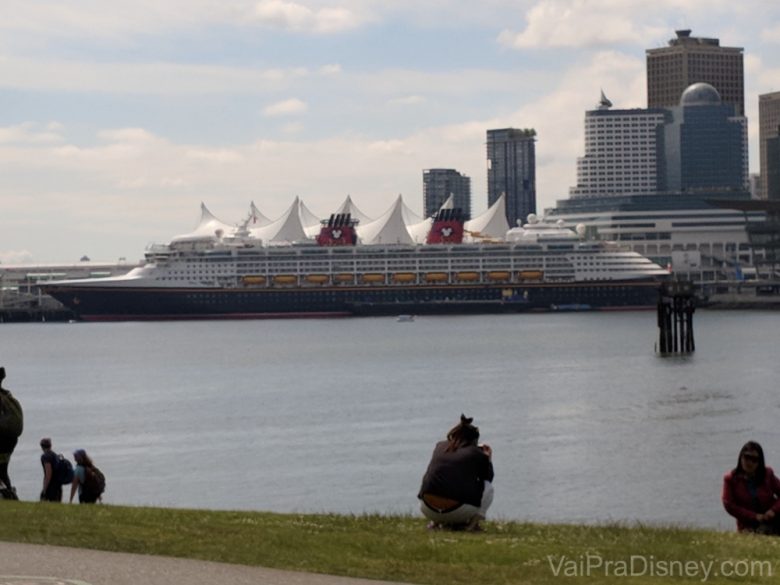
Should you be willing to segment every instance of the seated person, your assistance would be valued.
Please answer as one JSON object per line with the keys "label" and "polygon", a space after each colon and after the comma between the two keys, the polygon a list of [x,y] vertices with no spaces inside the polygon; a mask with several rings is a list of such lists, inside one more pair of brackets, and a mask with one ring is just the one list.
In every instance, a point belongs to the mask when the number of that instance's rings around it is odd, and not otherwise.
{"label": "seated person", "polygon": [[724,476],[722,496],[723,505],[728,513],[736,518],[737,530],[741,532],[754,532],[766,534],[780,534],[780,481],[773,472],[772,468],[765,466],[763,448],[755,441],[750,441],[741,448],[737,466]]}
{"label": "seated person", "polygon": [[487,510],[492,502],[493,492],[492,482],[494,475],[491,459],[493,450],[487,445],[478,445],[479,429],[471,424],[473,419],[461,415],[461,422],[447,433],[447,440],[437,443],[422,482],[418,497],[421,501],[421,511],[431,521],[429,528],[446,527],[476,531],[480,529],[479,522],[485,519]]}

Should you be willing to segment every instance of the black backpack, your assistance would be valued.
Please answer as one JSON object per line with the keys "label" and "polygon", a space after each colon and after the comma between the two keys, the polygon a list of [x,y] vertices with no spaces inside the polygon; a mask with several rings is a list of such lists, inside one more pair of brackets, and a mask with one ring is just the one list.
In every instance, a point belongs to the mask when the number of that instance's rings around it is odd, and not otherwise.
{"label": "black backpack", "polygon": [[97,498],[105,491],[105,476],[97,467],[94,466],[90,467],[85,467],[85,478],[82,489],[84,493],[88,494]]}
{"label": "black backpack", "polygon": [[72,483],[74,476],[74,469],[72,463],[66,458],[62,454],[58,454],[57,457],[55,467],[53,471],[55,482],[60,485],[64,485]]}

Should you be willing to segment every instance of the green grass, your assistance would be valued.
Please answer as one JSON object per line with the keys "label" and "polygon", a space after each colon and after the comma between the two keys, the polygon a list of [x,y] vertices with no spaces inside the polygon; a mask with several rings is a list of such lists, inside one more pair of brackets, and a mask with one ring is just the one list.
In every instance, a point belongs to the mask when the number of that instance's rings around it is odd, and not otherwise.
{"label": "green grass", "polygon": [[[248,512],[204,511],[110,506],[84,506],[2,501],[0,505],[0,540],[193,558],[241,564],[424,584],[517,584],[625,582],[621,567],[630,570],[633,556],[635,575],[629,580],[631,585],[649,583],[732,583],[736,582],[779,583],[780,568],[780,538],[688,529],[614,525],[547,525],[507,522],[487,522],[483,533],[428,532],[421,518],[391,516],[289,515]],[[703,566],[720,573],[723,566],[749,573],[745,577],[705,576]],[[684,573],[683,562],[697,563],[697,573]],[[673,576],[658,576],[662,561]],[[655,577],[648,575],[651,567],[657,572]],[[750,567],[750,561],[765,563]],[[563,559],[557,578],[554,573]]]}

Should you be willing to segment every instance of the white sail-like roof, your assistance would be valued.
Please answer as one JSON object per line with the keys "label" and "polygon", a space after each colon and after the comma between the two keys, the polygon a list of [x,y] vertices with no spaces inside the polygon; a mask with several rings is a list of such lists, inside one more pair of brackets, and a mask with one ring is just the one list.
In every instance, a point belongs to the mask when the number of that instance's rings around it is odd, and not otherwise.
{"label": "white sail-like roof", "polygon": [[465,223],[464,227],[469,240],[473,241],[480,238],[491,238],[504,239],[509,226],[506,216],[506,203],[505,194],[502,194],[491,207],[486,210],[483,214]]}
{"label": "white sail-like roof", "polygon": [[399,195],[392,207],[381,216],[372,222],[362,225],[358,224],[357,229],[358,236],[363,244],[414,244],[414,240],[408,230],[405,222],[403,210],[405,206],[402,197]]}
{"label": "white sail-like roof", "polygon": [[267,242],[287,242],[304,241],[307,237],[301,220],[300,207],[300,201],[297,196],[293,203],[281,217],[267,225],[249,230],[253,236]]}
{"label": "white sail-like roof", "polygon": [[342,204],[335,212],[337,214],[344,214],[349,213],[352,219],[358,219],[360,224],[368,224],[373,220],[359,210],[352,200],[349,194],[346,199]]}
{"label": "white sail-like roof", "polygon": [[253,228],[262,227],[270,224],[271,220],[258,210],[254,202],[251,202],[250,207],[248,227]]}
{"label": "white sail-like roof", "polygon": [[299,215],[307,237],[312,238],[316,237],[319,233],[321,228],[321,219],[311,212],[301,199],[299,202]]}
{"label": "white sail-like roof", "polygon": [[398,199],[401,200],[402,208],[402,212],[404,221],[407,226],[413,225],[423,221],[424,218],[413,211],[403,201],[401,194]]}
{"label": "white sail-like roof", "polygon": [[190,233],[176,236],[172,238],[171,243],[182,242],[188,242],[200,240],[215,240],[219,239],[225,234],[233,231],[235,227],[221,221],[210,212],[203,202],[201,202],[201,218],[197,227]]}
{"label": "white sail-like roof", "polygon": [[426,243],[428,234],[433,226],[433,219],[432,217],[410,226],[406,226],[415,243],[420,244]]}
{"label": "white sail-like roof", "polygon": [[454,207],[454,194],[451,193],[449,196],[442,205],[441,205],[439,209],[453,209]]}

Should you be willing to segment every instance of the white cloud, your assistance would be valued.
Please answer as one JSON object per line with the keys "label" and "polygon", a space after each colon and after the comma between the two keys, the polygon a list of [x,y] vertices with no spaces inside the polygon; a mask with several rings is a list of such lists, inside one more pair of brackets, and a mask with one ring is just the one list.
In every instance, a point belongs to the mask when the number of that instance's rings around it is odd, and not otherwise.
{"label": "white cloud", "polygon": [[517,49],[533,47],[587,47],[602,46],[620,43],[644,43],[650,38],[669,29],[664,26],[660,28],[636,24],[636,2],[619,2],[612,0],[540,0],[526,14],[527,26],[521,33],[506,29],[498,35],[498,42],[504,46]]}
{"label": "white cloud", "polygon": [[158,95],[248,93],[284,90],[300,80],[310,77],[311,73],[304,67],[258,69],[250,67],[181,64],[177,63],[114,63],[59,60],[55,58],[45,59],[13,58],[0,56],[0,87],[31,90],[117,93]]}
{"label": "white cloud", "polygon": [[64,139],[61,134],[62,126],[56,123],[50,123],[46,125],[44,130],[40,130],[36,124],[28,122],[4,128],[0,128],[0,144],[6,143],[25,144],[58,143]]}
{"label": "white cloud", "polygon": [[33,254],[27,250],[0,250],[0,264],[4,265],[21,264],[28,264],[32,262],[33,258]]}
{"label": "white cloud", "polygon": [[308,108],[307,104],[303,101],[297,98],[291,98],[266,106],[263,110],[263,114],[267,117],[278,117],[283,116],[298,115],[306,112]]}
{"label": "white cloud", "polygon": [[331,34],[351,30],[363,24],[365,18],[355,11],[342,7],[324,7],[317,9],[310,8],[301,3],[284,0],[262,0],[255,6],[255,19],[264,25],[296,32]]}
{"label": "white cloud", "polygon": [[420,104],[425,102],[426,100],[423,96],[417,95],[410,95],[408,96],[390,99],[389,102],[390,104],[401,105],[405,106],[408,105],[415,105]]}
{"label": "white cloud", "polygon": [[327,76],[334,76],[339,74],[342,72],[342,68],[340,64],[328,64],[320,67],[318,71],[320,75]]}

